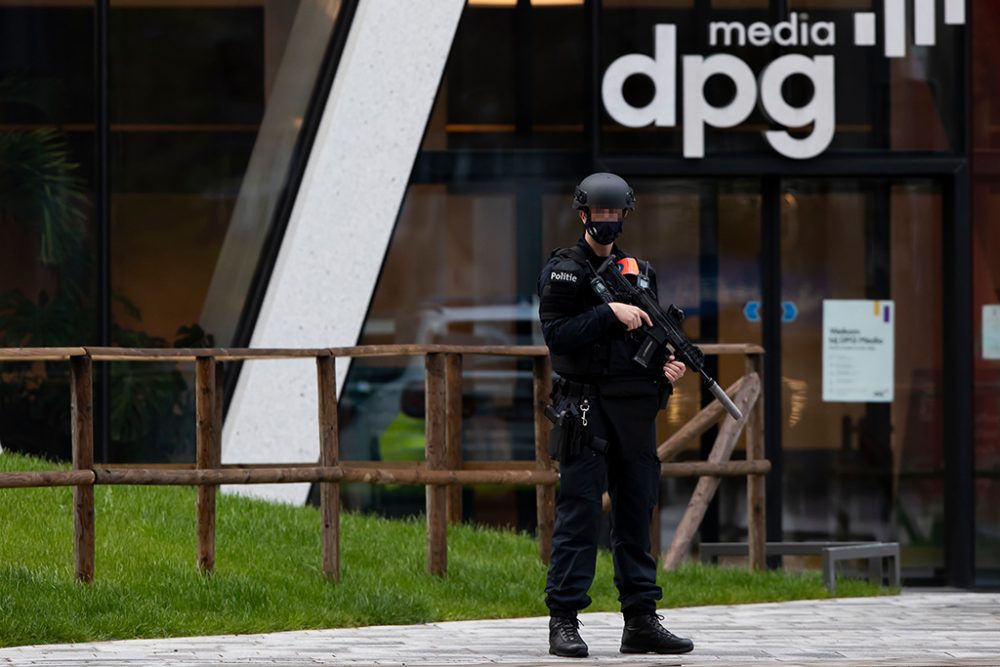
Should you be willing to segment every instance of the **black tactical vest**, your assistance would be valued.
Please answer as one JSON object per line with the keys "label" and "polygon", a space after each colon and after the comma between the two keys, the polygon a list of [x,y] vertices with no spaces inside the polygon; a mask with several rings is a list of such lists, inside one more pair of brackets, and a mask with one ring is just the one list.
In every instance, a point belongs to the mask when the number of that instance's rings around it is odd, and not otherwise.
{"label": "black tactical vest", "polygon": [[[646,370],[632,360],[643,338],[640,331],[628,332],[622,327],[616,326],[612,332],[593,345],[580,348],[568,354],[551,354],[553,370],[561,376],[578,381],[604,381],[612,378],[624,380],[633,379],[640,381],[652,391],[656,389],[655,381],[662,379],[662,368],[654,365]],[[585,277],[578,286],[577,297],[580,301],[581,309],[596,306],[602,303],[591,287],[590,280],[597,275],[583,251],[576,246],[554,250],[551,256],[557,256],[564,262],[572,262],[583,269]],[[615,301],[628,302],[626,296],[616,295]],[[645,262],[640,262],[640,267],[644,268]]]}

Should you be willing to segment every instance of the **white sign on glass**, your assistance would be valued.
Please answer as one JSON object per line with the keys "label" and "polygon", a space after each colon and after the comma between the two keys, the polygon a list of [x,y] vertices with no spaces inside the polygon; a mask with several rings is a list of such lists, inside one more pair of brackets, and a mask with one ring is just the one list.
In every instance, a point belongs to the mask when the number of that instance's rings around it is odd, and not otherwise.
{"label": "white sign on glass", "polygon": [[894,390],[894,302],[878,300],[823,300],[823,342],[822,355],[823,377],[823,400],[827,402],[892,402]]}
{"label": "white sign on glass", "polygon": [[1000,360],[1000,305],[983,305],[982,310],[982,350],[983,358],[989,360]]}

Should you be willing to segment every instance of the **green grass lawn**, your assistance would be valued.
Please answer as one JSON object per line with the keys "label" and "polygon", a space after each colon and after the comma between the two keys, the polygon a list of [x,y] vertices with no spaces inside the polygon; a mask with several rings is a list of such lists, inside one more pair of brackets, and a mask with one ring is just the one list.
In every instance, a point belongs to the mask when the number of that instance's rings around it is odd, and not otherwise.
{"label": "green grass lawn", "polygon": [[[216,573],[203,577],[196,567],[196,492],[190,487],[96,487],[96,576],[93,585],[78,584],[73,577],[71,488],[1,489],[0,497],[0,646],[111,639],[265,632],[298,629],[544,615],[543,594],[546,569],[537,556],[537,544],[530,536],[466,525],[449,530],[449,574],[444,580],[425,574],[425,527],[422,519],[402,521],[348,513],[342,516],[342,583],[327,583],[320,570],[320,519],[315,508],[277,505],[221,494],[218,503]],[[829,597],[818,573],[756,572],[691,564],[671,573],[659,573],[666,607],[770,601]],[[610,554],[600,553],[589,611],[617,611]],[[7,453],[0,455],[0,472],[55,469],[51,463]],[[877,595],[881,590],[862,582],[845,581],[837,585],[840,596]]]}

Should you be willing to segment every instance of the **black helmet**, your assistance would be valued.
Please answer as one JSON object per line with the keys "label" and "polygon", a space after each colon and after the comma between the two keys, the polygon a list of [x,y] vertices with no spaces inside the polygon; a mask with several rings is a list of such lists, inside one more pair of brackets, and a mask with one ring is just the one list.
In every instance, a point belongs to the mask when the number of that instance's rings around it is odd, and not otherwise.
{"label": "black helmet", "polygon": [[573,201],[574,209],[603,208],[633,210],[636,202],[634,191],[625,180],[614,174],[601,172],[592,174],[581,181],[575,190]]}

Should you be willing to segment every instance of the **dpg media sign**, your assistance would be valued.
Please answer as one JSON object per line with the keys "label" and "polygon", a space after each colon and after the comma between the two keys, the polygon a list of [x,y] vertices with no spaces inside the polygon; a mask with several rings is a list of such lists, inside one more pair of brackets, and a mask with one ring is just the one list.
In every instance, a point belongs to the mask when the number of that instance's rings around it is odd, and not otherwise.
{"label": "dpg media sign", "polygon": [[[677,126],[677,96],[680,91],[683,113],[683,156],[690,158],[704,158],[705,127],[732,128],[744,123],[758,104],[771,122],[785,129],[763,131],[763,136],[776,152],[793,159],[809,159],[824,152],[834,137],[836,126],[835,78],[837,74],[835,56],[788,53],[773,60],[758,74],[743,60],[731,54],[684,55],[681,60],[683,86],[679,92],[677,82],[677,33],[675,24],[659,24],[654,27],[654,54],[629,54],[619,57],[605,71],[602,84],[602,101],[608,113],[617,123],[634,128],[649,126],[668,127]],[[821,21],[810,22],[808,13],[792,12],[787,20],[778,23],[721,21],[708,23],[708,42],[711,48],[780,46],[788,49],[836,47],[839,39],[834,22]],[[936,16],[939,0],[885,0],[881,31],[885,57],[898,58],[906,55],[908,9],[912,8],[914,45],[933,46],[936,40]],[[856,12],[853,17],[853,46],[862,47],[876,46],[878,30],[877,18],[874,12]],[[653,83],[656,91],[648,105],[636,108],[623,98],[625,80],[634,75],[646,75]],[[801,107],[789,104],[781,91],[786,79],[798,74],[810,79],[814,93],[810,101]],[[728,77],[735,89],[735,96],[724,106],[714,106],[705,97],[705,83],[713,76]],[[946,25],[965,24],[965,0],[942,0]],[[807,136],[793,136],[788,129],[812,128]]]}

